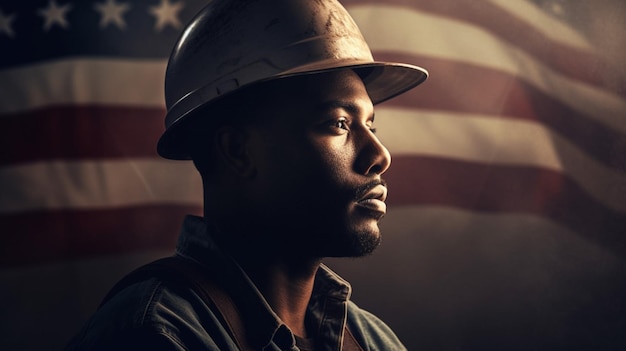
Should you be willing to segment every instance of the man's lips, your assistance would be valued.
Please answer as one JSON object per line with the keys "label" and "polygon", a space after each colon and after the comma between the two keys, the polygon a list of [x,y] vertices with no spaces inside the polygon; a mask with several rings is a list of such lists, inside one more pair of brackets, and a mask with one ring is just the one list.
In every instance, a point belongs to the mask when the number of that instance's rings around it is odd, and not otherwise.
{"label": "man's lips", "polygon": [[379,184],[372,187],[362,196],[356,202],[358,206],[377,212],[384,214],[386,213],[386,206],[385,202],[387,195],[387,189],[383,184]]}

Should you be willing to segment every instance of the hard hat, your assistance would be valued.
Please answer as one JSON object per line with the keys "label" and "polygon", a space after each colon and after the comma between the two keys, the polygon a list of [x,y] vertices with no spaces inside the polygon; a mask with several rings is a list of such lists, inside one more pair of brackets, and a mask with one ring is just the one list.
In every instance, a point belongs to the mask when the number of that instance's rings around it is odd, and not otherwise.
{"label": "hard hat", "polygon": [[[213,0],[195,16],[182,33],[171,54],[165,76],[165,93],[167,112],[165,120],[166,130],[159,140],[157,151],[162,157],[170,159],[190,159],[189,153],[186,149],[184,126],[191,116],[201,108],[252,84],[287,77],[346,68],[354,69],[361,77],[372,102],[376,104],[391,98],[416,86],[427,78],[427,72],[422,68],[407,64],[374,61],[369,48],[356,24],[342,5],[335,0]],[[200,118],[212,118],[204,115]]]}

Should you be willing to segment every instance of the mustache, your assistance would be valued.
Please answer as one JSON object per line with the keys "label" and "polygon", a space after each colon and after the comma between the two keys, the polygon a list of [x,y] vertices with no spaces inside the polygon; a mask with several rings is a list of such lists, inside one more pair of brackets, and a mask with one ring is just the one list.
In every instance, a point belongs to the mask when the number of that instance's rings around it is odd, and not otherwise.
{"label": "mustache", "polygon": [[354,196],[355,201],[357,201],[361,199],[372,189],[377,186],[381,185],[387,188],[387,183],[384,179],[380,178],[382,179],[377,179],[364,184],[356,188]]}

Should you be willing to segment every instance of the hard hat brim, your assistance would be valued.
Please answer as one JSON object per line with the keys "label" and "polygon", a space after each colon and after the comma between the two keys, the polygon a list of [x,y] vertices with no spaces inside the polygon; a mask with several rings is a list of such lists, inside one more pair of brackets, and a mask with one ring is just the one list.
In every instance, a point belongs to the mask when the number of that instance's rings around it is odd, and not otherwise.
{"label": "hard hat brim", "polygon": [[[372,61],[361,62],[347,61],[342,63],[333,60],[328,62],[323,61],[290,69],[263,80],[252,83],[254,85],[277,79],[281,79],[308,74],[315,74],[337,70],[350,69],[354,70],[362,79],[371,101],[375,105],[393,98],[417,86],[426,80],[429,73],[423,68],[409,64]],[[163,158],[175,160],[190,160],[190,152],[186,148],[185,138],[183,125],[193,123],[192,115],[202,108],[213,104],[226,96],[230,96],[246,86],[242,86],[232,91],[222,95],[204,104],[200,104],[187,109],[185,113],[179,116],[165,131],[160,138],[157,145],[157,152]]]}

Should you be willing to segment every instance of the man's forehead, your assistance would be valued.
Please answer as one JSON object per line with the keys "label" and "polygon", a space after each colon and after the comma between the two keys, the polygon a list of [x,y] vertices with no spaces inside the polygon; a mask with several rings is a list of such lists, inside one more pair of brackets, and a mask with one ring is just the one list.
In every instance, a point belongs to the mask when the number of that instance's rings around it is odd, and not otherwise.
{"label": "man's forehead", "polygon": [[316,110],[322,112],[340,109],[354,115],[359,115],[364,113],[368,114],[369,119],[373,121],[375,117],[374,110],[370,100],[361,99],[355,100],[344,100],[340,98],[339,99],[327,101],[321,103],[316,106]]}

